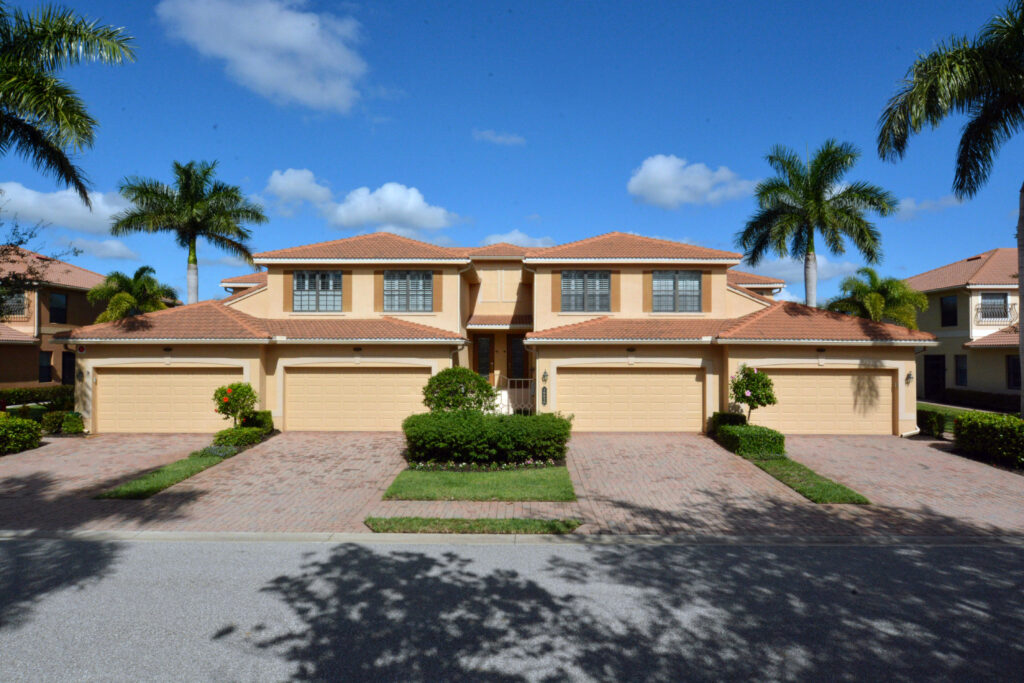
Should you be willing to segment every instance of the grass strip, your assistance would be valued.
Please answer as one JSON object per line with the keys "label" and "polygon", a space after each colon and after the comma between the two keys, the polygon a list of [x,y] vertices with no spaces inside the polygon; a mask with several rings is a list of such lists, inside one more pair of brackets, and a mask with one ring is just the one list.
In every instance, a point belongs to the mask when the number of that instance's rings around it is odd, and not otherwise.
{"label": "grass strip", "polygon": [[953,432],[953,423],[955,418],[970,411],[969,409],[960,409],[947,406],[922,402],[917,403],[917,410],[928,410],[943,415],[945,421],[944,432]]}
{"label": "grass strip", "polygon": [[529,519],[477,519],[455,518],[397,517],[391,518],[369,517],[363,521],[374,533],[437,533],[460,534],[570,534],[582,523],[574,519],[543,520]]}
{"label": "grass strip", "polygon": [[215,456],[191,456],[168,464],[154,471],[115,487],[96,496],[99,499],[145,499],[173,485],[225,460]]}
{"label": "grass strip", "polygon": [[811,501],[820,504],[870,504],[870,501],[860,494],[832,480],[823,477],[804,465],[784,456],[742,456],[776,479]]}
{"label": "grass strip", "polygon": [[405,470],[400,473],[384,494],[385,500],[458,500],[481,501],[575,501],[576,497],[567,468],[563,466],[491,472],[466,472]]}

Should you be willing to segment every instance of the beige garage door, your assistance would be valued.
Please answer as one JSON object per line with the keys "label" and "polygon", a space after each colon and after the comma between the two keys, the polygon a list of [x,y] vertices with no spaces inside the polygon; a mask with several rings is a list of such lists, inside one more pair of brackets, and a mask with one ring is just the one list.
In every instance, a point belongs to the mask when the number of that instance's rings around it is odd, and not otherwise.
{"label": "beige garage door", "polygon": [[562,368],[557,371],[557,411],[574,415],[573,429],[580,431],[701,431],[703,419],[703,373],[697,370],[632,368],[612,369]]}
{"label": "beige garage door", "polygon": [[242,381],[242,369],[219,368],[215,369],[143,369],[97,369],[96,394],[93,406],[96,412],[97,432],[214,432],[231,426],[230,422],[214,411],[213,391],[219,386]]}
{"label": "beige garage door", "polygon": [[806,370],[768,370],[768,375],[773,379],[778,405],[756,409],[753,414],[753,423],[768,426],[788,434],[893,434],[893,373],[884,371],[834,371],[810,369]]}
{"label": "beige garage door", "polygon": [[400,431],[402,420],[410,414],[425,411],[422,390],[430,376],[428,368],[294,368],[286,370],[285,389],[285,424],[287,430],[324,431]]}

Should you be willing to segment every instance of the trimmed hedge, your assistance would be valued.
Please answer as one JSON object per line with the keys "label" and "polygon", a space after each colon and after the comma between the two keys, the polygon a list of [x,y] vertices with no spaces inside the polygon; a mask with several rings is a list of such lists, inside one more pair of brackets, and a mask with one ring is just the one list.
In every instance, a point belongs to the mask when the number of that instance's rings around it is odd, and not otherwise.
{"label": "trimmed hedge", "polygon": [[727,425],[743,425],[747,424],[746,416],[741,413],[727,412],[714,412],[708,421],[707,434],[713,437],[717,431],[719,427]]}
{"label": "trimmed hedge", "polygon": [[271,411],[266,410],[258,411],[242,419],[241,427],[251,428],[260,428],[266,435],[274,430],[273,420]]}
{"label": "trimmed hedge", "polygon": [[240,449],[234,446],[226,445],[210,445],[190,453],[189,457],[194,458],[201,458],[214,457],[224,459],[231,457],[237,454]]}
{"label": "trimmed hedge", "polygon": [[66,414],[66,411],[51,411],[43,414],[41,421],[42,430],[49,434],[59,434]]}
{"label": "trimmed hedge", "polygon": [[987,463],[1016,468],[1024,468],[1024,420],[1011,415],[976,412],[968,412],[954,419],[954,436],[957,450],[966,456]]}
{"label": "trimmed hedge", "polygon": [[923,435],[938,437],[942,437],[945,430],[945,415],[941,412],[930,410],[918,409],[917,414],[917,423]]}
{"label": "trimmed hedge", "polygon": [[51,404],[56,409],[72,408],[74,403],[74,385],[51,385],[50,386],[0,389],[0,406],[19,405],[32,403]]}
{"label": "trimmed hedge", "polygon": [[964,389],[948,388],[943,391],[943,402],[953,405],[970,408],[1016,414],[1020,409],[1020,399],[1018,395],[1012,394],[998,394],[980,391]]}
{"label": "trimmed hedge", "polygon": [[39,447],[41,438],[41,425],[35,421],[19,418],[10,417],[0,421],[0,455],[16,453]]}
{"label": "trimmed hedge", "polygon": [[216,433],[213,440],[213,446],[231,446],[240,449],[259,443],[265,438],[266,434],[261,428],[255,427],[232,427]]}
{"label": "trimmed hedge", "polygon": [[407,443],[406,459],[416,462],[441,461],[491,463],[521,463],[531,460],[564,460],[571,431],[571,420],[556,414],[546,413],[531,415],[501,415],[487,414],[477,411],[419,413],[408,417],[402,423]]}
{"label": "trimmed hedge", "polygon": [[741,456],[785,455],[785,436],[779,432],[766,427],[755,425],[722,425],[717,430],[715,437],[716,441],[725,448]]}
{"label": "trimmed hedge", "polygon": [[78,434],[82,434],[85,432],[83,419],[80,413],[76,412],[67,412],[64,416],[61,426],[62,433],[67,435]]}

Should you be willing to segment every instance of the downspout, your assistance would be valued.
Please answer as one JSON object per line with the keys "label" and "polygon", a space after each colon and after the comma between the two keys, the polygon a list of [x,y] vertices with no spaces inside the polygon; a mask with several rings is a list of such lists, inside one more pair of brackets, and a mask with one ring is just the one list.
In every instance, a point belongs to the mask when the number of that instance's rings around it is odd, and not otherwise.
{"label": "downspout", "polygon": [[[468,340],[468,331],[464,329],[464,323],[462,317],[462,302],[461,289],[463,282],[460,276],[474,267],[470,262],[466,267],[456,271],[459,276],[459,283],[460,289],[458,299],[458,314],[459,332]],[[459,344],[450,354],[450,366],[455,368],[455,355],[465,348],[466,344]]]}
{"label": "downspout", "polygon": [[41,292],[38,286],[37,286],[33,293],[34,293],[34,331],[33,336],[41,339],[40,312],[40,300]]}

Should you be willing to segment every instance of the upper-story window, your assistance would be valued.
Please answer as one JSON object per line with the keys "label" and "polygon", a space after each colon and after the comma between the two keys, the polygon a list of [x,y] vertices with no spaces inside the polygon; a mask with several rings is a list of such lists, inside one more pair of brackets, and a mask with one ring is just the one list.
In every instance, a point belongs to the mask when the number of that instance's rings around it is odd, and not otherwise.
{"label": "upper-story window", "polygon": [[957,308],[957,298],[954,294],[950,296],[944,296],[940,298],[941,327],[954,327],[958,325]]}
{"label": "upper-story window", "polygon": [[49,314],[51,323],[65,324],[67,321],[67,295],[60,293],[51,293],[49,297]]}
{"label": "upper-story window", "polygon": [[979,311],[979,317],[983,320],[1006,320],[1009,316],[1008,295],[1005,293],[983,293],[981,296],[981,303]]}
{"label": "upper-story window", "polygon": [[702,307],[702,274],[698,271],[654,271],[652,275],[652,308],[654,312],[700,312]]}
{"label": "upper-story window", "polygon": [[611,271],[584,271],[561,271],[561,311],[566,312],[611,312]]}
{"label": "upper-story window", "polygon": [[293,276],[293,311],[300,312],[342,312],[342,271],[294,271]]}
{"label": "upper-story window", "polygon": [[385,312],[431,312],[433,308],[433,271],[409,270],[384,271],[383,294],[383,308]]}
{"label": "upper-story window", "polygon": [[26,296],[25,292],[14,292],[4,297],[0,306],[0,317],[23,317],[26,313]]}

